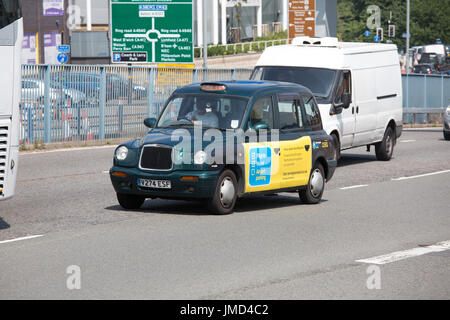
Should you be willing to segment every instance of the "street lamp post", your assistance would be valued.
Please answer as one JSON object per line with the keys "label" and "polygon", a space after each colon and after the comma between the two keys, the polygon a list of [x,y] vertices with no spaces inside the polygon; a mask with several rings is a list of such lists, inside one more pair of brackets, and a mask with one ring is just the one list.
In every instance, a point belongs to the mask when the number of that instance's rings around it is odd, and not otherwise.
{"label": "street lamp post", "polygon": [[407,8],[406,27],[406,73],[409,73],[409,56],[410,38],[410,0],[407,0]]}
{"label": "street lamp post", "polygon": [[206,9],[206,0],[201,0],[199,1],[203,1],[202,19],[203,21],[202,25],[203,41],[203,68],[207,69],[207,40],[206,36],[207,32],[207,28]]}

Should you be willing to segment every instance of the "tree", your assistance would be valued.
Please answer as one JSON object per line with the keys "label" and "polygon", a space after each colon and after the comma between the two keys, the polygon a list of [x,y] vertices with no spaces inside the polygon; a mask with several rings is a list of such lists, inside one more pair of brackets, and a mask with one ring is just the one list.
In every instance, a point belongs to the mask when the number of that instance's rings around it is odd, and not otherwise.
{"label": "tree", "polygon": [[[396,24],[396,36],[390,40],[400,47],[405,47],[405,39],[401,37],[406,31],[406,0],[338,0],[338,36],[342,41],[373,42],[373,37],[375,34],[375,30],[371,30],[371,37],[364,37],[364,32],[368,30],[367,23],[369,16],[367,12],[368,6],[375,5],[379,7],[381,11],[381,26],[384,30],[384,34],[387,35],[388,27],[388,21],[392,11],[392,24]],[[450,44],[450,0],[410,0],[411,8],[410,20],[411,46],[436,43],[436,39],[441,39],[443,43]],[[385,42],[389,37],[385,37]]]}

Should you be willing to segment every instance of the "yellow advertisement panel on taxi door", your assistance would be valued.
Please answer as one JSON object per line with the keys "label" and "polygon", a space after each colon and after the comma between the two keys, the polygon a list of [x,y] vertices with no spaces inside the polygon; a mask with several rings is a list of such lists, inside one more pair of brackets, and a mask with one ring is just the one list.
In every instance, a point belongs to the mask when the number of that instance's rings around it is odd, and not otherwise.
{"label": "yellow advertisement panel on taxi door", "polygon": [[312,153],[311,138],[308,136],[293,140],[272,142],[250,143],[244,144],[245,152],[245,192],[253,192],[273,190],[307,185],[312,164]]}

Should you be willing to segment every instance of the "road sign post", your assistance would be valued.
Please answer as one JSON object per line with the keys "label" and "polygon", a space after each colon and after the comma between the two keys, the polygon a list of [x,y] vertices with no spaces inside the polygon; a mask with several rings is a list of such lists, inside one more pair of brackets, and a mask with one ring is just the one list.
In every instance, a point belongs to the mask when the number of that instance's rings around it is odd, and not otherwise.
{"label": "road sign post", "polygon": [[193,63],[194,54],[192,33],[193,29],[192,0],[166,0],[163,4],[159,1],[152,1],[138,2],[134,0],[111,0],[111,54],[113,63]]}

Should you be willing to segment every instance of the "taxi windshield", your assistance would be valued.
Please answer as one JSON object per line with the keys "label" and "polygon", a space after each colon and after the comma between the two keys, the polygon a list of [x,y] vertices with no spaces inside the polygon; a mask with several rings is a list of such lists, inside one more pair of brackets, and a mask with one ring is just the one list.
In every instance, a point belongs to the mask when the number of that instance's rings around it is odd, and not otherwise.
{"label": "taxi windshield", "polygon": [[213,128],[225,130],[228,129],[235,129],[239,128],[248,102],[247,98],[236,97],[232,96],[208,94],[188,94],[184,95],[176,95],[169,100],[158,122],[157,127],[162,128],[200,125],[205,128]]}

